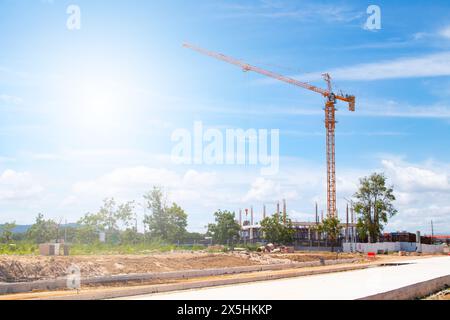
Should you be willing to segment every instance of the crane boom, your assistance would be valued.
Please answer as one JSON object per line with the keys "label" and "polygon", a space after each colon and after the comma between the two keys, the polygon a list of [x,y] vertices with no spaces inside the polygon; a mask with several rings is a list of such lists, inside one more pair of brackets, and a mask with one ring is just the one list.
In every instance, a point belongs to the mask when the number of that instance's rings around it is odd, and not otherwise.
{"label": "crane boom", "polygon": [[303,82],[257,67],[251,65],[231,57],[226,56],[222,54],[206,50],[202,48],[189,44],[185,43],[183,47],[191,49],[200,53],[237,66],[241,68],[246,72],[250,71],[299,87],[318,93],[326,98],[325,109],[326,145],[327,169],[327,211],[329,217],[337,217],[336,199],[335,142],[335,129],[336,123],[335,116],[336,110],[335,106],[337,100],[348,102],[350,111],[355,111],[355,96],[349,95],[337,95],[332,91],[331,78],[329,74],[324,74],[324,79],[327,84],[327,89],[323,89],[307,83]]}
{"label": "crane boom", "polygon": [[[307,83],[269,71],[263,69],[246,63],[234,58],[215,52],[204,49],[188,43],[184,43],[183,47],[191,49],[200,53],[237,66],[243,69],[243,71],[248,72],[250,71],[261,74],[274,79],[318,93],[325,97],[329,97],[333,94],[331,91],[323,89]],[[354,111],[355,97],[351,96],[334,95],[334,98],[349,103],[351,111]]]}

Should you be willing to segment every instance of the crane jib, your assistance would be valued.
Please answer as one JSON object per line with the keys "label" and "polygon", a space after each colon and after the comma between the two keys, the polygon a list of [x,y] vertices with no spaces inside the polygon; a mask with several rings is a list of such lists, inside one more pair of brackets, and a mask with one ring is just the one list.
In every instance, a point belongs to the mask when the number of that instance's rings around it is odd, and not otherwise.
{"label": "crane jib", "polygon": [[[241,68],[245,73],[250,71],[261,74],[274,79],[306,89],[320,94],[325,97],[329,97],[332,93],[334,96],[333,100],[338,100],[348,102],[350,111],[355,111],[355,96],[343,96],[335,95],[328,90],[323,89],[310,84],[269,71],[251,65],[220,53],[218,53],[206,50],[187,43],[182,46],[191,49],[200,53],[217,59],[237,66]],[[325,79],[329,82],[331,78],[326,74],[327,78]]]}

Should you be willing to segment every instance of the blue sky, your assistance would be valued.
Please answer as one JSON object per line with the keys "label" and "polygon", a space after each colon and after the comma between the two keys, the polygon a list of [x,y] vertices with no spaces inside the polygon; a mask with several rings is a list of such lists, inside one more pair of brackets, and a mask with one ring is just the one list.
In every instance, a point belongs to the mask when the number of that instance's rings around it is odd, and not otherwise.
{"label": "blue sky", "polygon": [[[375,171],[385,172],[396,190],[399,213],[386,229],[430,232],[430,220],[434,219],[436,232],[450,232],[450,107],[448,103],[450,95],[450,4],[446,1],[376,1],[199,1],[126,1],[0,0],[0,180],[0,222],[15,220],[19,223],[31,223],[39,211],[52,218],[75,221],[86,212],[97,210],[103,198],[113,196],[121,201],[132,200],[141,201],[141,195],[155,184],[165,186],[170,201],[176,201],[190,214],[190,230],[202,231],[216,209],[238,210],[253,205],[259,215],[264,202],[273,210],[278,199],[287,198],[290,214],[297,220],[312,220],[315,201],[325,210],[325,129],[323,123],[323,99],[317,94],[264,78],[182,48],[182,43],[186,41],[242,59],[252,64],[322,86],[320,73],[331,72],[336,88],[357,96],[357,113],[351,114],[343,104],[339,106],[337,136],[338,209],[343,214],[345,198],[354,193],[359,178]],[[170,161],[172,131],[178,128],[192,129],[195,120],[211,128],[280,129],[280,173],[274,176],[262,177],[258,167],[238,166],[176,165]],[[364,28],[368,15],[365,10],[372,4],[379,5],[382,15],[382,30],[371,31]],[[66,26],[67,6],[77,4],[81,10],[81,30],[69,31]]]}

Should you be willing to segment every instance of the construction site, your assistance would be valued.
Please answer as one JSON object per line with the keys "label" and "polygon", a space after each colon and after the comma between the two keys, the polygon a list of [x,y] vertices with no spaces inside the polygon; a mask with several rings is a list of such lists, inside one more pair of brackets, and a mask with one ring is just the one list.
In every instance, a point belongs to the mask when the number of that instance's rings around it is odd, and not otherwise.
{"label": "construction site", "polygon": [[[153,252],[142,252],[138,255],[108,255],[70,256],[70,245],[61,240],[54,243],[40,245],[40,256],[0,256],[0,299],[99,299],[135,296],[157,292],[168,292],[191,288],[205,288],[228,284],[246,283],[311,275],[378,268],[395,268],[438,257],[447,263],[449,259],[441,257],[449,254],[449,238],[445,236],[422,237],[420,233],[412,234],[407,232],[385,233],[375,242],[367,242],[357,231],[357,215],[352,205],[347,207],[345,214],[340,217],[336,208],[336,170],[335,153],[336,101],[345,101],[353,113],[356,109],[355,96],[333,93],[331,75],[323,74],[327,87],[323,89],[258,68],[226,56],[185,44],[185,47],[237,66],[246,72],[255,72],[319,94],[325,98],[327,197],[327,208],[326,215],[315,206],[314,222],[289,221],[289,226],[293,231],[292,242],[285,245],[268,243],[262,222],[271,217],[280,217],[282,226],[288,227],[288,209],[286,200],[277,201],[274,215],[267,213],[267,206],[263,205],[257,213],[252,205],[249,209],[239,209],[235,221],[240,229],[238,236],[239,241],[231,246],[216,245],[207,241],[203,242],[205,249],[198,251],[174,251],[164,254]],[[362,296],[358,298],[374,298],[386,299],[395,297],[406,299],[426,296],[449,284],[448,274],[429,287],[419,287],[409,294],[400,287],[396,296],[382,295]],[[331,241],[328,232],[320,229],[327,219],[337,218],[339,234]],[[75,284],[76,293],[70,290],[69,279]],[[257,245],[257,251],[248,250],[247,245]],[[72,274],[67,275],[68,270],[72,270]],[[375,206],[373,214],[377,215]]]}
{"label": "construction site", "polygon": [[[0,38],[4,39],[0,56],[0,145],[0,301],[31,300],[260,301],[321,300],[450,300],[450,155],[448,146],[450,29],[447,4],[421,6],[334,4],[328,2],[252,0],[245,4],[217,1],[189,5],[182,1],[114,4],[100,0],[97,4],[42,1],[27,6],[9,1],[0,2]],[[184,305],[177,314],[209,317],[214,310]],[[424,22],[410,27],[411,20]]]}

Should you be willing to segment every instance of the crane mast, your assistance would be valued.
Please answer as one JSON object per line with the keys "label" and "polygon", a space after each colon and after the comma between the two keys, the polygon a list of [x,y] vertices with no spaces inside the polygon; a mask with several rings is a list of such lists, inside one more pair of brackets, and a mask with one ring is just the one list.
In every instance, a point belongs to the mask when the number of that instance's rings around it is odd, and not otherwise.
{"label": "crane mast", "polygon": [[337,95],[333,92],[332,87],[331,76],[327,73],[323,75],[324,79],[327,84],[327,89],[323,89],[319,87],[260,68],[251,65],[231,57],[195,46],[191,44],[185,43],[183,47],[188,48],[200,53],[234,65],[239,67],[246,72],[253,72],[296,86],[321,94],[326,99],[325,106],[326,147],[327,167],[327,211],[328,217],[337,217],[336,200],[336,177],[335,150],[336,104],[337,100],[343,101],[348,103],[350,111],[355,112],[355,96],[349,95]]}

